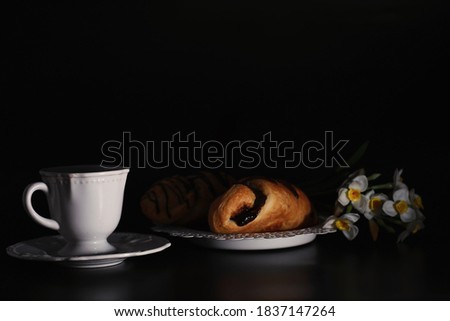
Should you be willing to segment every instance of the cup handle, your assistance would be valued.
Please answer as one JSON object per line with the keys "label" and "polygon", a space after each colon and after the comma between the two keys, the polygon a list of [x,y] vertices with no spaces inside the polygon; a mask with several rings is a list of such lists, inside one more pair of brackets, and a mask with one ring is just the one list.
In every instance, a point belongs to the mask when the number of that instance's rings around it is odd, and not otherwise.
{"label": "cup handle", "polygon": [[27,212],[32,219],[37,223],[43,226],[53,230],[59,230],[59,223],[54,220],[43,217],[37,213],[34,209],[32,205],[32,194],[36,191],[40,190],[44,192],[48,197],[48,187],[45,183],[41,182],[37,182],[29,185],[25,188],[23,195],[23,204]]}

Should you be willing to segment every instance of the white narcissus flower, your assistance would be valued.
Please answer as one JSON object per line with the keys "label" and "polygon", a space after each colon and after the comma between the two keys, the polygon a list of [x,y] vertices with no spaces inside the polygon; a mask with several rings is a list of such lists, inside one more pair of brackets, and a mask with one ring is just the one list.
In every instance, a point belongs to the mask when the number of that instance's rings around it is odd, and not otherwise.
{"label": "white narcissus flower", "polygon": [[417,194],[416,194],[414,189],[409,190],[409,198],[411,206],[413,207],[416,213],[416,219],[411,222],[407,225],[405,230],[398,236],[397,242],[403,242],[409,235],[414,234],[420,230],[424,229],[425,227],[424,223],[425,217],[421,211],[424,209],[421,197]]}
{"label": "white narcissus flower", "polygon": [[406,230],[399,234],[397,241],[397,243],[403,242],[410,234],[414,234],[425,227],[423,220],[419,219],[418,219],[411,222],[407,224]]}
{"label": "white narcissus flower", "polygon": [[323,226],[325,228],[335,228],[343,232],[344,236],[349,240],[353,240],[359,232],[358,226],[354,225],[359,219],[361,217],[355,213],[347,213],[338,217],[333,215],[328,218],[325,222]]}
{"label": "white narcissus flower", "polygon": [[416,210],[411,206],[409,191],[403,188],[402,189],[396,190],[393,194],[393,200],[389,200],[385,201],[382,207],[384,213],[392,217],[399,215],[402,222],[407,223],[411,222],[415,220],[417,216]]}
{"label": "white narcissus flower", "polygon": [[403,179],[401,175],[402,175],[403,169],[396,169],[394,173],[393,179],[394,191],[400,189],[406,189],[408,188],[406,184],[404,182],[403,184]]}
{"label": "white narcissus flower", "polygon": [[368,178],[364,175],[358,175],[349,183],[348,187],[343,187],[339,189],[338,194],[338,202],[343,206],[347,206],[350,202],[358,211],[363,212],[367,205],[367,198],[362,197],[362,193],[366,191],[368,187]]}
{"label": "white narcissus flower", "polygon": [[382,212],[382,207],[385,201],[388,200],[388,196],[382,193],[377,193],[377,194],[372,190],[362,196],[367,199],[366,200],[366,207],[363,212],[364,216],[369,220],[373,219],[375,216],[379,216]]}

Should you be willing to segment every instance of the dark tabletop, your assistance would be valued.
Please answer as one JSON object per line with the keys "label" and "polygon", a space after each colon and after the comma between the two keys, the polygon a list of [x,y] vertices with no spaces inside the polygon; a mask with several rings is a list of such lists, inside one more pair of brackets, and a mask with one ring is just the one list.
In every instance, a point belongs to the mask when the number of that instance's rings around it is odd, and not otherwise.
{"label": "dark tabletop", "polygon": [[150,255],[131,258],[116,266],[96,269],[78,269],[61,266],[54,263],[20,261],[12,258],[2,261],[2,299],[15,300],[306,300],[450,300],[449,278],[444,261],[447,247],[438,242],[431,244],[423,244],[423,239],[400,245],[368,241],[350,243],[339,234],[320,235],[312,243],[292,248],[261,251],[243,251],[208,249],[195,245],[184,239],[169,238],[172,244],[167,250]]}
{"label": "dark tabletop", "polygon": [[[192,168],[152,168],[141,161],[134,146],[140,143],[168,141],[178,132],[183,139],[191,132],[201,142],[259,141],[268,132],[277,142],[292,141],[299,146],[308,141],[324,142],[326,132],[333,132],[335,144],[340,140],[348,141],[341,153],[346,160],[366,141],[370,141],[367,151],[355,166],[383,174],[383,179],[391,180],[395,168],[404,168],[405,182],[423,197],[427,228],[398,245],[389,233],[373,243],[365,222],[361,220],[360,235],[350,243],[339,233],[318,236],[312,243],[295,248],[255,252],[227,251],[201,248],[184,239],[170,238],[172,246],[164,251],[147,256],[131,258],[116,267],[91,270],[72,269],[49,263],[21,261],[2,253],[0,264],[1,299],[24,300],[177,300],[184,299],[303,300],[371,300],[449,300],[450,284],[444,261],[448,252],[448,166],[450,159],[447,137],[448,121],[441,110],[449,107],[450,7],[448,1],[405,1],[401,0],[347,1],[323,1],[294,2],[250,1],[128,2],[96,2],[87,6],[57,2],[42,4],[26,1],[16,2],[3,10],[5,26],[2,34],[1,89],[0,127],[1,139],[0,222],[2,247],[52,233],[31,221],[22,207],[22,192],[27,184],[39,180],[39,169],[52,166],[99,163],[103,160],[102,145],[109,141],[123,142],[126,133],[130,172],[125,192],[123,217],[117,231],[152,233],[139,208],[139,199],[152,182],[167,176],[191,172]],[[260,164],[251,169],[236,166],[219,168],[236,176],[263,175],[282,178],[300,185],[330,174],[330,168],[267,166]],[[35,201],[38,209],[46,211],[45,199],[37,194]],[[334,195],[315,204],[331,206],[334,201]]]}

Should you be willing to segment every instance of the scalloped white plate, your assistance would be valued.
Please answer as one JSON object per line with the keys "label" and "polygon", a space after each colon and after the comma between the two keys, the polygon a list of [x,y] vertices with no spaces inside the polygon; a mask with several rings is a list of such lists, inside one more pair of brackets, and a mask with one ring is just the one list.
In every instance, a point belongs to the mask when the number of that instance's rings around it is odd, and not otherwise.
{"label": "scalloped white plate", "polygon": [[196,244],[209,248],[229,250],[266,250],[288,248],[303,245],[311,242],[319,235],[333,233],[337,230],[323,228],[322,225],[301,229],[277,232],[254,233],[236,234],[219,234],[207,231],[201,231],[183,227],[169,226],[155,226],[151,228],[156,232],[168,233],[171,236],[185,238]]}

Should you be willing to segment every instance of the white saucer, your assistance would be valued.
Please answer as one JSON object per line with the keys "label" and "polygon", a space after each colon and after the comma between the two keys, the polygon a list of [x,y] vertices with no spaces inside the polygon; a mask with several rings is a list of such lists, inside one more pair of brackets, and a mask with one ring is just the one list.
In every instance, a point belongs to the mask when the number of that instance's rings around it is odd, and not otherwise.
{"label": "white saucer", "polygon": [[95,268],[112,266],[123,262],[126,258],[146,255],[158,252],[170,247],[170,243],[167,239],[158,236],[134,233],[113,233],[108,239],[109,243],[116,249],[112,252],[81,256],[62,256],[58,254],[59,250],[67,244],[60,235],[44,237],[17,243],[8,247],[6,252],[11,256],[20,259],[39,261],[57,262],[71,267],[82,268]]}

